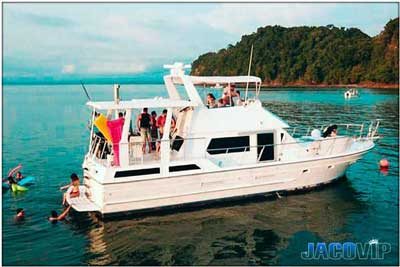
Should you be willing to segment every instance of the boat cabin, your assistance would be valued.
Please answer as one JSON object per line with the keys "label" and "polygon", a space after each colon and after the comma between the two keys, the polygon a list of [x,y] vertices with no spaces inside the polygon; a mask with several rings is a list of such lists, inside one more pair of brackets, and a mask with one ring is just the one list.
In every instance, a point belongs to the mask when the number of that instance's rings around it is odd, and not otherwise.
{"label": "boat cabin", "polygon": [[[91,101],[86,104],[93,109],[91,135],[88,157],[93,161],[108,168],[137,170],[138,175],[148,174],[170,175],[172,172],[194,170],[227,168],[278,160],[278,153],[276,145],[282,142],[288,126],[285,122],[263,108],[258,98],[261,81],[258,77],[246,76],[222,77],[200,77],[184,75],[183,65],[171,65],[171,74],[163,77],[170,98],[136,99],[120,101],[117,87],[114,101],[100,102]],[[164,129],[164,133],[170,133],[152,139],[153,147],[159,147],[158,151],[150,151],[148,143],[144,148],[144,139],[137,128],[135,114],[142,112],[144,108],[148,108],[148,113],[155,109],[160,110],[167,110]],[[212,108],[207,105],[206,99],[202,99],[198,92],[201,87],[211,87],[216,85],[220,86],[221,94],[229,95],[230,102],[221,107]],[[235,105],[229,92],[222,92],[234,84],[243,89],[243,98],[240,105]],[[183,85],[188,99],[183,99],[176,88]],[[249,93],[249,86],[256,90]],[[126,174],[132,176],[133,171]],[[107,134],[107,128],[112,132]]]}

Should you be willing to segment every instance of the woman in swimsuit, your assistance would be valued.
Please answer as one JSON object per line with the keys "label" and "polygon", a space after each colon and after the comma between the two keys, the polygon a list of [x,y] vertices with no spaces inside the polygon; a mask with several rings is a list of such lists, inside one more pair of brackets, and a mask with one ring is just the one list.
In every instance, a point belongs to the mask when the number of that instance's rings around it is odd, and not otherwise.
{"label": "woman in swimsuit", "polygon": [[65,205],[67,196],[69,193],[70,198],[79,197],[80,195],[79,184],[80,186],[80,180],[78,176],[74,173],[72,173],[70,177],[71,179],[71,183],[68,185],[64,186],[60,188],[62,190],[68,188],[67,192],[65,194],[64,192],[63,200],[62,204]]}

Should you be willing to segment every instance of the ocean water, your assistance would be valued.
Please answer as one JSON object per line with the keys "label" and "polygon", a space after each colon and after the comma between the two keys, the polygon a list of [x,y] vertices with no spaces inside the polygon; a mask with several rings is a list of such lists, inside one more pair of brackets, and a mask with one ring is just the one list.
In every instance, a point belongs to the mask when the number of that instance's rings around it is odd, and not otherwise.
{"label": "ocean water", "polygon": [[[399,98],[397,90],[382,90],[360,89],[361,97],[349,100],[343,98],[344,89],[277,89],[265,91],[260,94],[263,105],[293,125],[318,125],[335,122],[363,123],[379,118],[382,122],[380,132],[383,138],[379,140],[375,149],[349,168],[344,178],[328,186],[280,198],[272,197],[262,197],[246,200],[145,215],[114,218],[103,222],[87,214],[79,214],[72,212],[67,221],[51,225],[46,219],[52,209],[61,211],[62,192],[57,189],[68,182],[70,173],[75,172],[81,174],[81,164],[88,145],[88,131],[86,127],[90,112],[85,105],[86,98],[79,85],[54,86],[3,86],[3,161],[2,176],[6,176],[8,170],[19,163],[23,164],[23,174],[35,176],[37,182],[25,193],[15,194],[8,191],[3,192],[2,203],[2,265],[191,265],[349,265],[399,265],[398,242],[399,179],[398,175],[399,137]],[[300,253],[307,250],[307,242],[367,242],[372,239],[391,244],[391,252],[380,260],[327,261],[322,259],[310,261],[301,260]],[[124,85],[121,89],[121,98],[125,99],[166,95],[163,85]],[[112,86],[102,85],[89,85],[88,90],[95,100],[110,100],[113,96]],[[377,164],[381,158],[387,158],[391,164],[388,172],[381,172]],[[14,221],[15,210],[20,207],[26,209],[25,221]]]}

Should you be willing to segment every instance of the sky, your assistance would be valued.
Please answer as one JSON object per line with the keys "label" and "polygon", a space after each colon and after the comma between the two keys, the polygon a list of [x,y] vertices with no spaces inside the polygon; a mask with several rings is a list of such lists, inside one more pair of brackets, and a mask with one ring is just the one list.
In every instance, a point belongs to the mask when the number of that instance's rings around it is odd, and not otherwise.
{"label": "sky", "polygon": [[340,27],[357,27],[370,36],[377,35],[389,20],[398,16],[398,3],[392,3],[119,3],[30,3],[3,3],[3,82],[26,80],[52,80],[59,81],[84,77],[138,77],[162,69],[162,65],[180,61],[190,63],[203,53],[219,50],[239,41],[242,35],[254,32],[260,27],[269,25],[294,26],[324,26],[330,24]]}

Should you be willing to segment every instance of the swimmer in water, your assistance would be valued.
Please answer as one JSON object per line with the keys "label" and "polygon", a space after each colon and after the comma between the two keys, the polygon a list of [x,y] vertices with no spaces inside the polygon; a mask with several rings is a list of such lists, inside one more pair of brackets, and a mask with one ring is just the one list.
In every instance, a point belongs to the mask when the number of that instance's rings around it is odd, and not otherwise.
{"label": "swimmer in water", "polygon": [[18,183],[20,181],[24,178],[21,172],[19,170],[16,174],[16,177],[15,178]]}
{"label": "swimmer in water", "polygon": [[23,209],[22,208],[18,208],[17,211],[17,213],[15,217],[17,220],[23,220],[24,218],[25,213]]}
{"label": "swimmer in water", "polygon": [[69,211],[70,211],[71,207],[72,206],[68,206],[63,212],[62,214],[58,215],[58,213],[54,210],[51,211],[51,216],[47,218],[50,222],[55,223],[58,221],[64,220]]}

